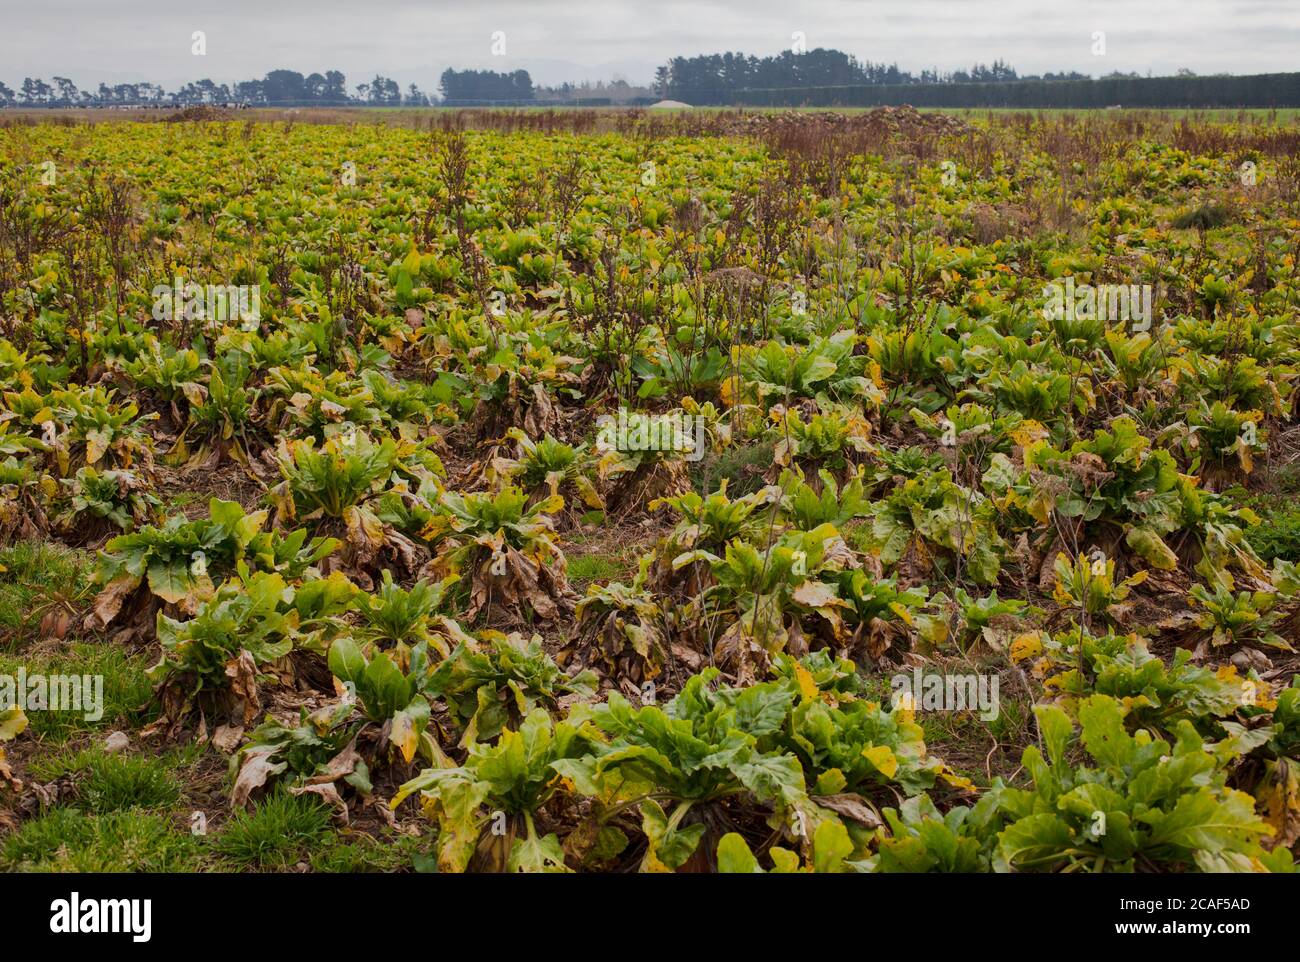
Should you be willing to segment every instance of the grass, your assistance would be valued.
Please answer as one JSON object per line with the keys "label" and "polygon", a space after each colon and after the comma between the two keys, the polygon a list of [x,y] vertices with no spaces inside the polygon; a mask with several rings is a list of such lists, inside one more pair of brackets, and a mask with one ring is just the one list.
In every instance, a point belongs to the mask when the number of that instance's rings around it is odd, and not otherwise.
{"label": "grass", "polygon": [[168,498],[165,506],[168,514],[176,513],[194,505],[205,503],[205,494],[200,491],[180,491],[174,493]]}
{"label": "grass", "polygon": [[1288,561],[1300,561],[1300,497],[1300,465],[1290,464],[1277,471],[1270,480],[1269,489],[1263,493],[1249,491],[1242,487],[1231,488],[1224,493],[1252,510],[1260,517],[1260,524],[1246,530],[1246,539],[1263,561],[1270,562],[1278,558]]}
{"label": "grass", "polygon": [[412,869],[415,859],[423,854],[429,843],[428,839],[397,834],[380,839],[360,834],[351,837],[337,836],[332,844],[324,845],[311,853],[310,862],[313,871],[327,873],[366,873],[408,871]]}
{"label": "grass", "polygon": [[149,662],[144,657],[128,653],[119,647],[78,641],[57,657],[20,658],[0,655],[0,675],[16,676],[19,669],[25,669],[28,676],[58,674],[102,677],[103,715],[95,721],[86,720],[87,711],[28,711],[29,733],[58,745],[79,734],[107,731],[127,726],[139,727],[151,720],[157,710],[150,705],[153,687],[145,675]]}
{"label": "grass", "polygon": [[61,599],[74,599],[88,590],[88,554],[50,543],[25,541],[0,549],[0,650],[12,650],[23,642],[38,640],[40,622],[48,603]]}
{"label": "grass", "polygon": [[1293,500],[1268,508],[1254,507],[1261,519],[1261,524],[1247,532],[1247,539],[1263,561],[1270,562],[1278,558],[1289,561],[1300,561],[1300,508]]}
{"label": "grass", "polygon": [[266,796],[251,812],[240,811],[236,813],[213,840],[213,851],[228,862],[233,870],[283,870],[303,858],[308,847],[321,844],[330,831],[330,810],[311,796],[293,796],[281,789]]}
{"label": "grass", "polygon": [[90,762],[85,780],[78,785],[78,805],[84,810],[101,814],[129,808],[164,809],[176,804],[180,798],[179,784],[165,765],[153,758],[103,755]]}
{"label": "grass", "polygon": [[30,773],[41,781],[70,776],[76,783],[72,800],[28,821],[0,844],[0,871],[124,872],[281,871],[305,860],[316,873],[409,871],[429,846],[428,838],[389,834],[379,839],[362,833],[338,832],[331,823],[329,809],[310,796],[296,797],[281,790],[271,793],[251,812],[238,812],[211,836],[193,835],[181,794],[182,777],[177,770],[195,760],[203,750],[188,746],[157,757],[108,755],[98,748],[60,751],[34,764]]}
{"label": "grass", "polygon": [[[915,722],[921,726],[928,753],[943,759],[953,770],[984,789],[998,776],[1008,777],[1019,768],[1022,747],[1036,741],[1031,698],[1006,670],[999,672],[995,664],[976,666],[953,664],[931,664],[924,669],[927,674],[961,674],[975,671],[986,674],[998,673],[997,717],[983,719],[979,710],[915,710]],[[893,697],[892,674],[911,675],[911,668],[900,668],[895,672],[863,676],[866,683],[868,696],[888,704]]]}
{"label": "grass", "polygon": [[855,550],[868,554],[876,543],[872,531],[872,527],[869,520],[854,519],[845,525],[842,533],[846,543]]}
{"label": "grass", "polygon": [[181,798],[180,783],[176,770],[194,752],[184,750],[159,757],[109,754],[96,746],[77,750],[67,750],[35,758],[29,766],[30,775],[39,781],[47,782],[64,777],[73,778],[76,784],[76,799],[74,806],[88,812],[100,814],[137,807],[147,809],[168,809],[177,804]]}
{"label": "grass", "polygon": [[[193,836],[184,816],[137,806],[100,811],[62,805],[22,824],[21,828],[0,842],[0,870],[10,872],[172,872],[282,870],[305,860],[316,873],[377,873],[410,871],[429,847],[429,838],[392,834],[379,838],[360,833],[337,834],[330,826],[328,809],[312,800],[277,792],[267,797],[253,813],[237,813],[218,835]],[[117,785],[127,770],[135,771],[133,790],[138,792],[143,767],[132,764],[120,766],[101,788]]]}
{"label": "grass", "polygon": [[623,560],[595,553],[573,557],[568,562],[568,576],[571,583],[584,584],[591,582],[615,580],[628,574],[630,569]]}
{"label": "grass", "polygon": [[98,814],[90,814],[68,807],[56,807],[41,817],[27,822],[0,845],[0,868],[9,871],[76,872],[174,872],[195,871],[201,868],[203,840],[178,827],[164,814],[136,809]]}

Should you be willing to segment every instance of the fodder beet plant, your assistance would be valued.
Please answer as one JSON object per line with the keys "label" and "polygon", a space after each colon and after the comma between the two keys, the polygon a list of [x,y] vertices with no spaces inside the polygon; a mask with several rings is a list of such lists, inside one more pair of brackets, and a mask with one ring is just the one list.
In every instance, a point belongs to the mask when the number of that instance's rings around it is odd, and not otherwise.
{"label": "fodder beet plant", "polygon": [[[206,108],[159,123],[113,117],[0,120],[0,697],[21,668],[75,673],[88,652],[105,669],[105,717],[40,712],[0,699],[0,866],[24,868],[280,865],[499,872],[1291,872],[1300,837],[1300,578],[1295,540],[1300,471],[1300,232],[1295,123],[1282,112],[1221,118],[1143,113],[949,115],[895,107],[846,113],[580,110],[389,112],[372,125],[336,111],[234,121]],[[72,758],[118,731],[174,784],[109,814]],[[192,837],[190,814],[225,790],[239,813]]]}

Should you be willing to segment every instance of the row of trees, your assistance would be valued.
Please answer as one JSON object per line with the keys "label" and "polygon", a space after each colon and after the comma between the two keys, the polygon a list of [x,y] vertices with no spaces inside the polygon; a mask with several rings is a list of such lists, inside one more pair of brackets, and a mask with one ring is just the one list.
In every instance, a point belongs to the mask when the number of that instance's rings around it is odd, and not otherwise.
{"label": "row of trees", "polygon": [[1300,106],[1299,74],[1199,77],[1184,68],[1174,77],[1154,78],[1116,72],[1096,80],[1076,72],[1023,76],[1003,60],[949,73],[926,69],[915,75],[894,65],[861,60],[839,51],[820,48],[805,53],[758,57],[735,53],[675,58],[658,69],[653,90],[616,83],[535,88],[528,71],[446,70],[439,79],[440,101],[411,84],[404,93],[394,80],[378,75],[349,92],[343,72],[333,70],[305,75],[289,70],[272,70],[261,79],[219,85],[208,79],[188,83],[171,94],[155,83],[99,85],[97,91],[81,90],[68,78],[25,78],[17,93],[0,82],[0,106],[40,107],[101,106],[176,106],[232,103],[273,106],[351,105],[398,106],[558,103],[623,104],[647,103],[655,95],[699,105],[839,106],[911,103],[916,106],[1061,108],[1098,106],[1189,107]]}
{"label": "row of trees", "polygon": [[457,70],[448,68],[441,76],[439,86],[444,103],[448,105],[469,105],[503,103],[526,103],[534,100],[535,93],[531,77],[526,70],[503,73],[485,70]]}
{"label": "row of trees", "polygon": [[583,81],[578,83],[566,82],[552,86],[538,86],[534,88],[535,98],[540,101],[555,101],[588,104],[606,103],[628,105],[648,104],[658,99],[650,85],[635,85],[620,79],[612,81]]}
{"label": "row of trees", "polygon": [[818,48],[801,54],[787,50],[778,55],[765,57],[747,56],[742,53],[728,53],[674,58],[657,70],[654,87],[661,96],[697,104],[723,105],[739,102],[743,93],[816,87],[885,86],[921,84],[1006,82],[1019,79],[1015,69],[999,59],[991,65],[977,64],[969,71],[961,70],[949,73],[926,69],[915,75],[896,65],[863,61],[837,50]]}
{"label": "row of trees", "polygon": [[52,85],[39,78],[26,78],[16,92],[0,81],[0,107],[72,107],[202,105],[230,104],[302,106],[327,105],[424,106],[434,101],[413,83],[403,92],[395,81],[377,74],[370,82],[359,83],[349,94],[344,73],[334,70],[304,75],[295,71],[276,69],[259,79],[219,85],[208,78],[191,82],[170,93],[160,86],[150,83],[108,85],[100,83],[96,91],[80,90],[70,79],[54,76]]}
{"label": "row of trees", "polygon": [[661,96],[698,105],[763,106],[863,106],[908,104],[935,107],[1001,107],[1054,108],[1123,106],[1142,107],[1300,107],[1300,74],[1199,77],[1185,67],[1172,77],[1154,77],[1116,71],[1096,79],[1075,71],[1023,76],[1002,60],[948,73],[925,69],[916,75],[892,65],[862,61],[840,51],[819,48],[802,54],[788,50],[776,56],[760,57],[731,53],[675,58],[657,70],[655,90]]}
{"label": "row of trees", "polygon": [[[323,105],[425,106],[439,101],[438,97],[425,94],[413,83],[403,92],[395,81],[379,75],[349,91],[344,73],[335,70],[305,75],[292,70],[272,70],[261,79],[220,85],[209,79],[189,82],[171,93],[152,83],[100,85],[96,91],[81,90],[68,78],[55,77],[52,85],[39,78],[26,78],[17,92],[0,82],[0,106],[37,107],[174,106],[234,104],[301,106]],[[449,105],[518,104],[541,102],[631,103],[652,100],[649,88],[633,86],[624,81],[572,84],[567,83],[551,88],[535,87],[527,70],[502,73],[491,71],[447,69],[439,82],[440,101]]]}

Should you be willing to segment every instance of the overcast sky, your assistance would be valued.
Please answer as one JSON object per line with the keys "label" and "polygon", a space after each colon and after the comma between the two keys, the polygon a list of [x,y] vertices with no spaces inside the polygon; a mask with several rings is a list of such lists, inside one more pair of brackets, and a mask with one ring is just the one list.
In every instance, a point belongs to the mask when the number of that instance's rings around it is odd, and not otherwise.
{"label": "overcast sky", "polygon": [[[1199,73],[1300,71],[1300,0],[810,0],[224,0],[0,0],[0,78],[14,86],[26,76],[67,76],[80,85],[150,80],[170,88],[205,76],[221,82],[261,76],[272,68],[344,71],[350,88],[377,72],[431,91],[444,68],[529,69],[537,82],[622,77],[641,83],[669,56],[727,51],[770,55],[790,46],[793,31],[805,33],[808,47],[830,46],[872,61],[894,62],[913,72],[929,67],[950,70],[1003,57],[1022,73],[1074,70],[1096,75],[1114,70],[1166,73],[1185,66]],[[206,32],[207,56],[191,54],[191,34]],[[506,56],[492,56],[492,32],[505,31]],[[1106,55],[1092,55],[1094,30],[1106,33]]]}

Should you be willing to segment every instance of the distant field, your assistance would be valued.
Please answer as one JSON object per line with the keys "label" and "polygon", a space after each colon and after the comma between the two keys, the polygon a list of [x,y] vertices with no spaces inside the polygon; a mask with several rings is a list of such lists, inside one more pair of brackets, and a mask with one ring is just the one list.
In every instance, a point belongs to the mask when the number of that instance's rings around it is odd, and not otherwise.
{"label": "distant field", "polygon": [[[203,108],[231,120],[266,122],[288,121],[308,123],[382,123],[411,127],[445,123],[450,116],[474,117],[512,115],[535,118],[546,114],[591,116],[600,128],[612,127],[620,116],[645,115],[667,118],[712,117],[740,112],[760,115],[837,113],[849,116],[868,115],[883,108],[870,107],[746,108],[699,107],[687,109],[658,109],[610,107],[491,107],[464,109],[417,107],[357,107],[251,108],[226,112]],[[1145,120],[1159,124],[1186,121],[1220,124],[1295,126],[1300,120],[1300,108],[1274,109],[1061,109],[1027,110],[1015,108],[917,108],[922,113],[948,114],[974,120],[1029,116],[1048,120],[1063,117],[1129,118]],[[0,108],[0,124],[18,122],[89,122],[156,121],[183,113],[183,109],[42,109]]]}

